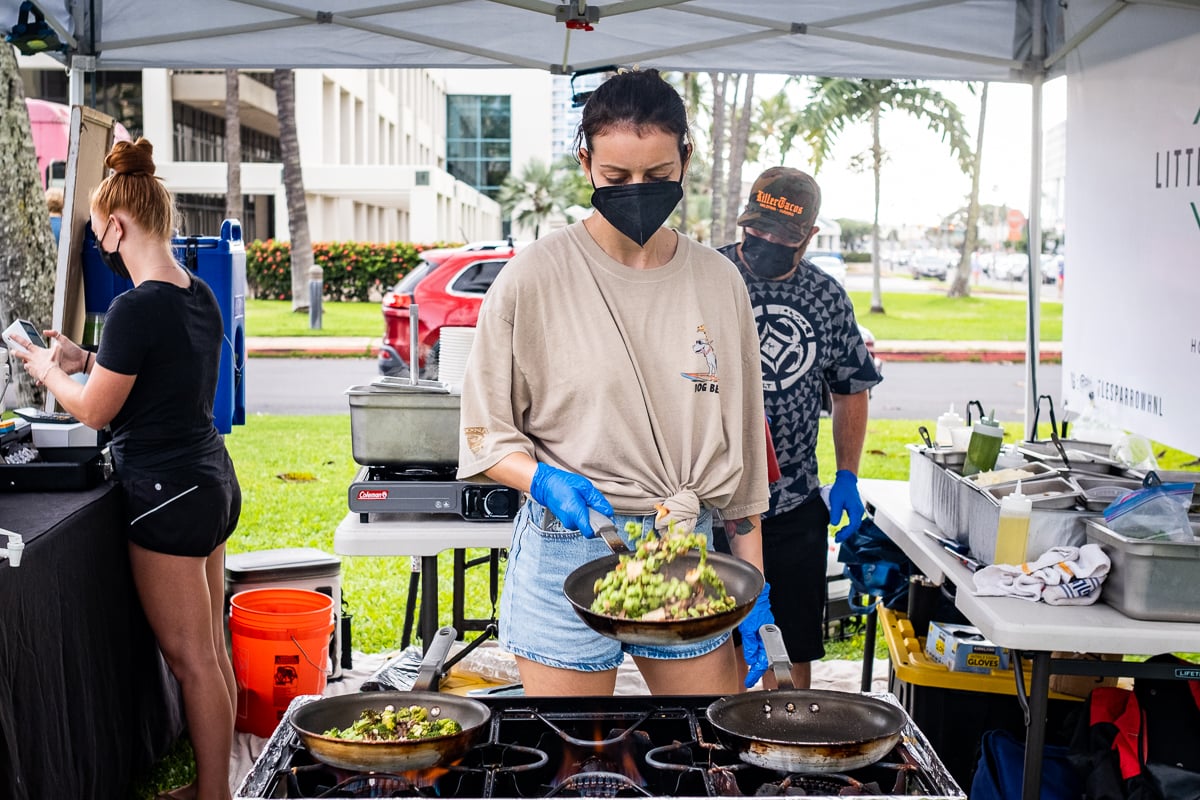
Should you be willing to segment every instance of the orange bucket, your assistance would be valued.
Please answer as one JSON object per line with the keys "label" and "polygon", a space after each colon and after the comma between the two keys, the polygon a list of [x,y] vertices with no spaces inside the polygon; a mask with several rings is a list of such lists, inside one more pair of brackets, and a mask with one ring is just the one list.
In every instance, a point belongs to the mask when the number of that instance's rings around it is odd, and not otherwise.
{"label": "orange bucket", "polygon": [[322,694],[325,688],[329,642],[334,628],[332,598],[319,592],[286,588],[269,588],[239,592],[231,598],[230,630],[232,643],[232,657],[238,692],[235,728],[262,737],[268,737],[274,732],[293,698],[302,694]]}

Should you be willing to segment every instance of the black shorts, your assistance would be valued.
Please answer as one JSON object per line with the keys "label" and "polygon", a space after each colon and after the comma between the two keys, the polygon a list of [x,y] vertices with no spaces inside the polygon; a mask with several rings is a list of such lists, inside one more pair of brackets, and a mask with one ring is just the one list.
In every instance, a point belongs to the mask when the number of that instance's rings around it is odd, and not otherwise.
{"label": "black shorts", "polygon": [[821,659],[824,655],[824,611],[826,603],[829,511],[818,493],[797,508],[763,520],[763,544],[764,574],[771,587],[770,595],[772,611],[785,643],[790,660],[794,663],[805,663]]}
{"label": "black shorts", "polygon": [[236,528],[240,514],[242,497],[236,476],[231,472],[227,479],[213,484],[198,484],[194,482],[174,482],[155,478],[122,480],[121,485],[124,491],[129,540],[147,550],[172,555],[190,557],[206,557],[228,538]]}

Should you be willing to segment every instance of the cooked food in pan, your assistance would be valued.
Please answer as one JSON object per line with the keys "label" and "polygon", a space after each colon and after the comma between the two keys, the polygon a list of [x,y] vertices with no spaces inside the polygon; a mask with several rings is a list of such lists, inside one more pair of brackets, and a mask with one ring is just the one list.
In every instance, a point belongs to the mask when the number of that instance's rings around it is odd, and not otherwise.
{"label": "cooked food in pan", "polygon": [[[646,621],[679,620],[708,616],[731,610],[737,606],[736,598],[728,594],[722,580],[706,559],[707,538],[701,533],[677,534],[671,529],[661,538],[653,530],[641,531],[636,523],[629,523],[625,531],[638,542],[632,555],[622,555],[613,569],[595,582],[595,598],[590,609],[595,613],[620,618]],[[699,565],[679,573],[670,567],[678,557],[694,549],[700,552]]]}
{"label": "cooked food in pan", "polygon": [[398,708],[388,705],[381,709],[364,709],[358,719],[345,729],[332,728],[324,732],[325,736],[346,740],[372,742],[426,739],[457,734],[462,731],[462,726],[456,720],[440,716],[439,709],[416,705]]}

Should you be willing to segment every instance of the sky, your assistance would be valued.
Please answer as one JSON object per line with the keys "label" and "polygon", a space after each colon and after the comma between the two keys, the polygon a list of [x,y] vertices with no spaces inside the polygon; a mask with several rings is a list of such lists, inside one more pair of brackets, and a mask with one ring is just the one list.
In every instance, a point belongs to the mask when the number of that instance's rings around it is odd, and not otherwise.
{"label": "sky", "polygon": [[[887,154],[881,177],[880,223],[888,226],[911,224],[931,225],[965,205],[971,184],[944,143],[918,119],[897,112],[882,118],[881,142]],[[1029,191],[1032,88],[1026,84],[991,83],[989,89],[980,190],[980,203],[1001,205],[1026,211],[1029,205]],[[822,216],[832,219],[847,218],[870,222],[873,212],[874,180],[869,168],[860,174],[851,169],[851,159],[870,150],[871,136],[867,122],[848,128],[816,177],[822,188]],[[966,127],[974,143],[978,125],[979,101],[962,82],[924,82],[952,99],[962,111]],[[1060,78],[1046,83],[1043,90],[1043,131],[1066,118],[1066,79]],[[769,75],[756,78],[755,95],[764,99],[783,85],[784,77]],[[801,141],[788,155],[785,165],[811,171],[807,147]],[[808,97],[802,88],[796,87],[792,105],[802,106]],[[742,175],[751,175],[774,164],[747,165]]]}

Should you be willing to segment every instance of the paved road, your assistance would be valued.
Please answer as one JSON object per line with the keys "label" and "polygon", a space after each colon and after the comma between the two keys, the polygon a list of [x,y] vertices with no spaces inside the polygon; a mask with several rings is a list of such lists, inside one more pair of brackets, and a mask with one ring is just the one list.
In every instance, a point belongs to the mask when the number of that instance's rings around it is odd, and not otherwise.
{"label": "paved road", "polygon": [[[993,405],[1001,419],[1019,419],[1023,416],[1025,373],[1022,364],[894,362],[884,364],[885,381],[874,392],[871,407],[872,417],[895,419],[934,419],[952,400],[961,412],[969,400],[978,399],[990,410]],[[298,359],[250,358],[247,369],[247,413],[286,414],[339,414],[348,412],[348,402],[343,392],[348,386],[367,383],[377,375],[374,359]],[[1061,371],[1060,365],[1044,365],[1039,372],[1040,391],[1058,397]]]}

